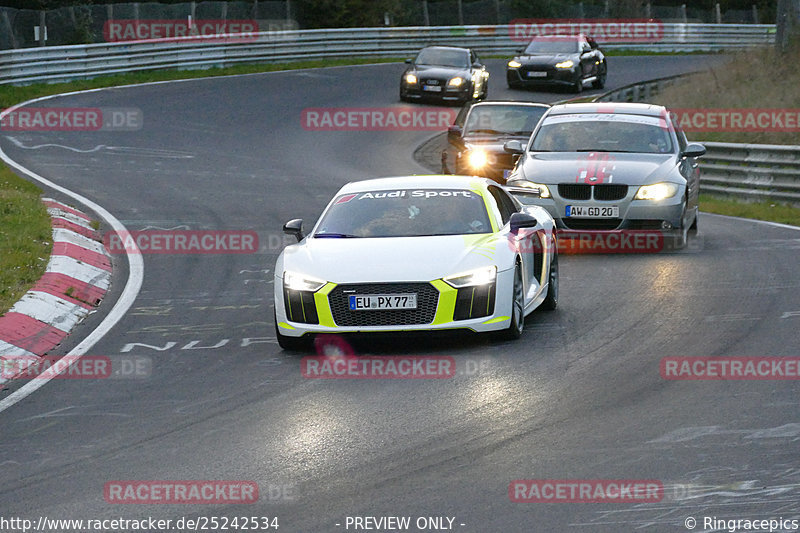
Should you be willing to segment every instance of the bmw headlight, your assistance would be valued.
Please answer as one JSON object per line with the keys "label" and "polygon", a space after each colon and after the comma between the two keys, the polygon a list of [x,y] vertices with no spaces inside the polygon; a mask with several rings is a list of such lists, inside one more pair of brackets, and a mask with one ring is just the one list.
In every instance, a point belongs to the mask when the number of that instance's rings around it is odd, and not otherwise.
{"label": "bmw headlight", "polygon": [[555,65],[556,68],[561,69],[568,69],[573,67],[574,63],[572,60],[565,60],[567,61],[560,62]]}
{"label": "bmw headlight", "polygon": [[523,181],[519,183],[514,183],[514,186],[525,188],[534,189],[538,189],[540,198],[550,198],[551,194],[548,187],[544,184],[536,183],[527,181]]}
{"label": "bmw headlight", "polygon": [[284,288],[291,290],[315,292],[327,284],[325,281],[309,276],[289,271],[284,271]]}
{"label": "bmw headlight", "polygon": [[521,63],[513,59],[508,62],[508,67],[514,69],[519,68],[523,65]]}
{"label": "bmw headlight", "polygon": [[449,80],[448,85],[450,87],[459,87],[464,83],[464,79],[460,77],[454,77]]}
{"label": "bmw headlight", "polygon": [[456,289],[464,287],[485,285],[493,283],[496,281],[497,268],[494,266],[477,269],[443,278],[444,281]]}
{"label": "bmw headlight", "polygon": [[675,196],[679,189],[677,184],[666,182],[656,183],[656,184],[641,186],[637,192],[634,199],[639,200],[645,200],[660,201]]}
{"label": "bmw headlight", "polygon": [[405,79],[406,84],[411,85],[413,85],[417,83],[417,76],[413,73],[410,73],[406,74]]}

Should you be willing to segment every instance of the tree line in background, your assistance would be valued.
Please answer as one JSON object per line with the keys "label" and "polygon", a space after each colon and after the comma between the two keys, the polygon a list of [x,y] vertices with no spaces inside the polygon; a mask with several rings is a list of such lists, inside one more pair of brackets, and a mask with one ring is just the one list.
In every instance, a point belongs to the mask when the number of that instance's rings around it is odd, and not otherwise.
{"label": "tree line in background", "polygon": [[[393,20],[401,21],[407,18],[409,10],[416,10],[423,1],[431,5],[449,2],[454,5],[455,0],[288,0],[293,17],[298,21],[301,27],[313,28],[336,27],[357,27],[383,25],[387,13]],[[756,6],[764,22],[774,22],[778,0],[673,0],[652,0],[653,5],[678,7],[683,4],[689,4],[694,8],[712,10],[718,2],[721,10],[746,10]],[[560,18],[565,7],[578,5],[580,0],[503,0],[513,12],[521,17]],[[20,9],[54,9],[62,7],[93,4],[97,5],[121,3],[131,3],[130,0],[0,0],[0,5]],[[645,15],[646,0],[607,0],[609,17],[641,17]],[[606,6],[606,0],[582,0],[584,6]],[[184,3],[188,0],[158,0],[164,4]],[[465,5],[471,0],[462,0]]]}

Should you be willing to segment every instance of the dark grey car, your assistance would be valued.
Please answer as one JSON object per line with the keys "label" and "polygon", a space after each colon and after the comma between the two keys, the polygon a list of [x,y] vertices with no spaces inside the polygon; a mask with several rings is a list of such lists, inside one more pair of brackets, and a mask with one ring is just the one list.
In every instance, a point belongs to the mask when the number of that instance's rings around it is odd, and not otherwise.
{"label": "dark grey car", "polygon": [[442,172],[446,174],[453,173],[488,177],[500,183],[505,183],[507,176],[513,168],[516,161],[516,156],[505,151],[504,146],[506,141],[515,139],[526,143],[541,118],[550,106],[542,103],[510,101],[484,101],[465,104],[448,130],[448,148],[442,152]]}
{"label": "dark grey car", "polygon": [[405,60],[409,65],[403,73],[400,83],[400,100],[405,101],[431,101],[461,103],[486,98],[488,94],[488,81],[489,73],[474,51],[466,48],[442,46],[431,46],[422,49],[413,60]]}
{"label": "dark grey car", "polygon": [[702,144],[688,143],[678,123],[673,121],[665,107],[646,104],[565,104],[554,106],[545,114],[525,147],[518,141],[507,141],[505,150],[521,155],[507,184],[529,192],[517,196],[525,203],[543,206],[548,210],[561,230],[598,231],[655,230],[674,237],[678,247],[685,245],[689,230],[697,228],[698,199],[700,174],[697,159],[706,152]]}

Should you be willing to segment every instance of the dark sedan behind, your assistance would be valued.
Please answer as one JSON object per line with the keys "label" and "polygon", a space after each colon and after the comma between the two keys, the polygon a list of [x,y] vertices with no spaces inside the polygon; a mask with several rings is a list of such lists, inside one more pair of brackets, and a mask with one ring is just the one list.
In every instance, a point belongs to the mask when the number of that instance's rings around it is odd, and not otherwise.
{"label": "dark sedan behind", "polygon": [[413,61],[406,60],[409,65],[401,77],[400,88],[400,100],[405,101],[418,101],[422,100],[461,103],[486,98],[488,94],[488,80],[489,74],[474,51],[464,48],[437,46],[430,46],[422,49]]}

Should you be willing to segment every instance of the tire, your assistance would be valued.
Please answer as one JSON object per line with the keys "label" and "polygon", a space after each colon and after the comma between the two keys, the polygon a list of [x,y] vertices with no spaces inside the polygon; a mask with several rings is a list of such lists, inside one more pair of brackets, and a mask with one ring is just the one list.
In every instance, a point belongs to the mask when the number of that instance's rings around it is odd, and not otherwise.
{"label": "tire", "polygon": [[300,337],[291,337],[282,335],[279,330],[275,313],[272,316],[275,324],[275,333],[279,345],[283,350],[290,351],[309,351],[311,344],[307,335]]}
{"label": "tire", "polygon": [[558,303],[559,271],[558,270],[558,253],[556,248],[553,257],[553,261],[550,267],[548,285],[548,292],[546,297],[542,304],[542,308],[549,311],[556,310]]}
{"label": "tire", "polygon": [[607,68],[604,62],[602,70],[602,73],[598,74],[597,78],[593,84],[593,89],[602,89],[605,87],[607,76]]}
{"label": "tire", "polygon": [[677,234],[674,237],[672,243],[672,250],[680,250],[686,247],[688,242],[688,238],[689,228],[685,224],[684,220],[687,206],[685,202],[683,208],[683,213],[681,217],[681,224]]}
{"label": "tire", "polygon": [[499,338],[503,340],[516,340],[521,337],[524,329],[524,290],[522,280],[521,266],[517,264],[515,269],[513,290],[512,291],[512,303],[511,322],[508,328],[499,333]]}
{"label": "tire", "polygon": [[583,76],[582,71],[577,77],[572,89],[574,93],[578,94],[582,92],[583,88]]}
{"label": "tire", "polygon": [[692,224],[689,228],[689,233],[693,235],[696,235],[698,231],[699,208],[695,208],[695,216]]}

